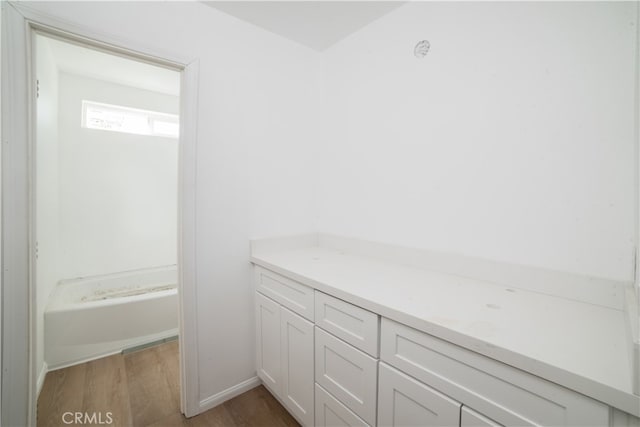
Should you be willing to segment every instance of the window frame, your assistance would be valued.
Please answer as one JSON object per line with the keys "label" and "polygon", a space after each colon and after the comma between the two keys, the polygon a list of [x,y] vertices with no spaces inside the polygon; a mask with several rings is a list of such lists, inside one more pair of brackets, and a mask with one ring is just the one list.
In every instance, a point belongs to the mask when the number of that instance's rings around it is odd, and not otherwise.
{"label": "window frame", "polygon": [[[147,136],[153,136],[178,139],[180,134],[179,125],[179,115],[156,111],[141,109],[120,105],[111,104],[83,99],[82,102],[81,127],[86,129],[108,131]],[[107,114],[129,114],[132,118],[137,115],[139,119],[146,116],[146,129],[140,128],[136,129],[132,127],[126,128],[113,128],[90,124],[90,109],[96,109],[100,109]],[[177,129],[176,133],[166,132],[158,132],[155,125],[157,123],[162,123],[175,124]]]}

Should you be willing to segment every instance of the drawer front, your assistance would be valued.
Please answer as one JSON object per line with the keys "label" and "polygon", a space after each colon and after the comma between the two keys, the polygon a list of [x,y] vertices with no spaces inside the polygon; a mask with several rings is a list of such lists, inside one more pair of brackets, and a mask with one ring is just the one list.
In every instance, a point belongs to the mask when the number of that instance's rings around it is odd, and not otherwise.
{"label": "drawer front", "polygon": [[315,388],[315,427],[368,427],[370,426],[320,386],[316,383]]}
{"label": "drawer front", "polygon": [[379,367],[379,383],[378,422],[380,426],[399,426],[458,427],[460,422],[460,412],[461,404],[426,385],[389,366],[382,362]]}
{"label": "drawer front", "polygon": [[503,427],[503,426],[470,409],[463,405],[461,412],[461,419],[460,426],[463,427]]}
{"label": "drawer front", "polygon": [[377,360],[348,344],[331,335],[315,326],[315,381],[371,426],[376,425]]}
{"label": "drawer front", "polygon": [[608,424],[608,406],[525,372],[388,319],[384,318],[381,324],[381,359],[393,366],[475,409],[493,420],[505,425],[548,425],[559,426],[564,425],[587,426]]}
{"label": "drawer front", "polygon": [[373,313],[356,306],[318,291],[315,291],[315,323],[320,327],[374,357],[377,358],[379,353],[378,348],[379,316]]}
{"label": "drawer front", "polygon": [[314,290],[309,287],[258,266],[254,266],[254,285],[256,290],[269,297],[298,314],[313,322],[314,320]]}

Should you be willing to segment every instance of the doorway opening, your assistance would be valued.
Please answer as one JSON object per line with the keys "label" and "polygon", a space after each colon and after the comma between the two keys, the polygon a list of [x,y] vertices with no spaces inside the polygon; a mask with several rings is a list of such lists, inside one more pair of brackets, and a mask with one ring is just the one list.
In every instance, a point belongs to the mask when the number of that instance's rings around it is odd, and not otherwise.
{"label": "doorway opening", "polygon": [[[174,339],[179,332],[179,193],[180,71],[98,49],[36,30],[32,38],[32,72],[36,81],[32,153],[32,241],[35,248],[32,263],[32,371],[36,379],[36,398],[57,371]],[[62,414],[46,414],[59,422],[65,412],[100,413],[99,408],[86,407],[86,400],[81,407],[61,406]],[[130,420],[117,418],[123,416],[103,408],[115,424],[129,424]],[[167,369],[175,374],[168,382],[179,388],[179,366]],[[180,412],[182,394],[177,390],[172,402]],[[114,370],[111,379],[122,376],[117,362],[109,362]],[[168,359],[178,365],[177,345],[173,345],[176,353]],[[86,393],[82,388],[64,393]]]}

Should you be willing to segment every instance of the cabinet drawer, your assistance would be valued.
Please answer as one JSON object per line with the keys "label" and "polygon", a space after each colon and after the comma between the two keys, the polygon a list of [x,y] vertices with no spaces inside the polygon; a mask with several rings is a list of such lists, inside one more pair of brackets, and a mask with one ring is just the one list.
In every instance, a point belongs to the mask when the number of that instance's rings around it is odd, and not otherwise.
{"label": "cabinet drawer", "polygon": [[451,397],[468,405],[496,422],[506,425],[564,425],[587,426],[608,424],[608,407],[604,404],[520,370],[385,318],[381,322],[381,359]]}
{"label": "cabinet drawer", "polygon": [[460,427],[504,427],[499,424],[474,411],[464,405],[461,410],[461,418]]}
{"label": "cabinet drawer", "polygon": [[370,427],[364,421],[320,386],[316,383],[315,388],[315,427]]}
{"label": "cabinet drawer", "polygon": [[376,412],[377,365],[377,360],[315,326],[315,381],[371,426],[375,426]]}
{"label": "cabinet drawer", "polygon": [[389,366],[384,363],[380,363],[379,370],[379,387],[378,420],[380,426],[407,426],[458,427],[460,422],[460,410],[461,404],[426,385]]}
{"label": "cabinet drawer", "polygon": [[378,344],[379,316],[373,313],[356,306],[318,291],[315,291],[315,322],[318,326],[376,358],[378,357]]}
{"label": "cabinet drawer", "polygon": [[254,266],[254,285],[256,290],[309,320],[314,321],[314,292],[312,288],[294,281],[265,269],[258,266]]}

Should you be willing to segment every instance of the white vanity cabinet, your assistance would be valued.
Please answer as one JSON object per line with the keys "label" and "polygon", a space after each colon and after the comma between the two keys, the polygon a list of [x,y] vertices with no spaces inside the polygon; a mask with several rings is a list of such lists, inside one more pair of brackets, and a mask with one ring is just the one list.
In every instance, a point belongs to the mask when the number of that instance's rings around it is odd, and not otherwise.
{"label": "white vanity cabinet", "polygon": [[[257,374],[264,384],[302,425],[323,427],[428,426],[483,427],[523,426],[589,426],[640,427],[640,420],[634,407],[637,396],[603,394],[601,383],[583,384],[590,378],[578,376],[561,361],[554,364],[558,351],[548,345],[534,355],[516,346],[500,348],[486,339],[481,331],[476,334],[464,334],[452,327],[440,324],[445,315],[464,324],[470,311],[458,307],[458,286],[440,286],[447,277],[420,271],[364,258],[353,259],[338,252],[313,248],[254,256],[254,281],[256,293]],[[525,299],[520,292],[475,282],[468,288],[478,296],[472,302],[469,298],[463,303],[495,322],[496,333],[508,344],[510,335],[501,330],[524,331],[539,339],[544,333],[515,313],[530,309],[531,301],[543,308],[554,307],[557,315],[567,306],[581,314],[582,306],[536,293]],[[555,343],[566,336],[570,339],[573,325],[554,332]],[[596,312],[609,320],[609,312],[590,305],[585,313]],[[450,279],[457,284],[464,279],[455,277]],[[429,298],[438,303],[421,304]],[[584,313],[583,322],[591,319]]]}
{"label": "white vanity cabinet", "polygon": [[257,374],[270,391],[275,394],[295,418],[305,426],[314,426],[314,327],[312,323],[260,293],[256,291],[256,318]]}

